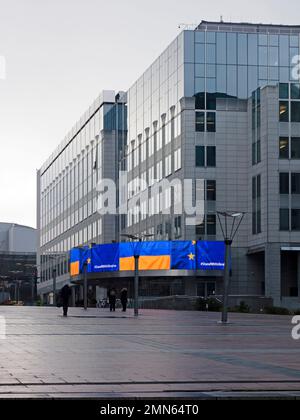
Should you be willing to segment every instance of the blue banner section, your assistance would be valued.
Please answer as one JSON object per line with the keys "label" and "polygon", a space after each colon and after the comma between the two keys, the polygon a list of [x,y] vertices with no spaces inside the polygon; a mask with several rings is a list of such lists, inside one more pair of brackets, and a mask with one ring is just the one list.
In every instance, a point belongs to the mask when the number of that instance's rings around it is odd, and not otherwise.
{"label": "blue banner section", "polygon": [[92,272],[110,272],[119,271],[119,260],[120,248],[119,244],[110,244],[106,245],[102,245],[96,246],[92,248]]}
{"label": "blue banner section", "polygon": [[225,266],[225,246],[223,242],[197,242],[197,265],[198,269],[203,270],[224,270]]}
{"label": "blue banner section", "polygon": [[84,264],[87,263],[87,273],[105,272],[132,271],[134,266],[133,259],[134,255],[139,255],[139,265],[141,270],[201,270],[210,271],[214,270],[219,271],[225,269],[225,246],[223,242],[169,241],[160,242],[136,242],[115,244],[97,245],[91,248],[85,247],[72,249],[70,255],[70,267],[71,275],[76,275],[84,272]]}
{"label": "blue banner section", "polygon": [[174,241],[170,244],[172,244],[171,265],[171,269],[176,270],[196,270],[196,247],[195,242],[187,241]]}

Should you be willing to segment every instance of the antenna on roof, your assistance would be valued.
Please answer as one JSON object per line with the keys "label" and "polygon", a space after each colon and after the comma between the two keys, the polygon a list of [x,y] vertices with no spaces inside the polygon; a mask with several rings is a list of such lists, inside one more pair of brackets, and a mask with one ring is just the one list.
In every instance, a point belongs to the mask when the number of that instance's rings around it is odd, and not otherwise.
{"label": "antenna on roof", "polygon": [[220,23],[224,23],[223,16],[222,14],[220,17]]}

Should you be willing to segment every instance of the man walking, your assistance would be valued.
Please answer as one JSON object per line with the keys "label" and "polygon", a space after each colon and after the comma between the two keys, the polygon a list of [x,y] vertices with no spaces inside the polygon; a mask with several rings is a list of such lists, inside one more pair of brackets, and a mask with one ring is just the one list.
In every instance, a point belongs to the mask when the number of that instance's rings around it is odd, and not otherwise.
{"label": "man walking", "polygon": [[68,316],[69,301],[71,294],[71,287],[70,289],[69,285],[65,285],[61,290],[60,294],[61,296],[62,303],[63,309],[63,316],[66,317]]}
{"label": "man walking", "polygon": [[128,292],[127,288],[123,288],[121,291],[121,301],[123,309],[123,312],[126,312],[127,310],[128,296]]}
{"label": "man walking", "polygon": [[116,310],[116,292],[115,288],[112,288],[109,292],[109,300],[110,308],[110,312],[115,312]]}

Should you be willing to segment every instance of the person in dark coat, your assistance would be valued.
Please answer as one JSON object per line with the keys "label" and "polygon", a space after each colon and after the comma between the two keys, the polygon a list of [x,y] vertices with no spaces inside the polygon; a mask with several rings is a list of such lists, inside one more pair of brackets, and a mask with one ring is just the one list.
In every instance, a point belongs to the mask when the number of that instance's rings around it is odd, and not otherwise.
{"label": "person in dark coat", "polygon": [[116,291],[113,287],[109,292],[109,298],[110,312],[115,312],[116,310]]}
{"label": "person in dark coat", "polygon": [[123,312],[126,312],[127,311],[128,295],[128,290],[125,288],[124,287],[121,291],[121,301],[123,309]]}
{"label": "person in dark coat", "polygon": [[69,285],[65,285],[61,290],[61,294],[60,292],[62,302],[63,310],[63,316],[67,318],[69,305],[69,301],[71,294],[71,287],[70,289]]}

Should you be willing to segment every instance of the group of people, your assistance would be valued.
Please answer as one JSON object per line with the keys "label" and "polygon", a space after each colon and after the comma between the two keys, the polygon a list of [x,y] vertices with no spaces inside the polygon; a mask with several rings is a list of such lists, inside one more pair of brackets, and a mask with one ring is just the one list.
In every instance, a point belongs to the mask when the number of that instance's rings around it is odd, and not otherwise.
{"label": "group of people", "polygon": [[[116,310],[117,292],[115,288],[113,288],[109,290],[108,295],[110,310],[111,312],[115,312]],[[128,298],[128,290],[125,288],[123,288],[120,293],[120,298],[123,310],[123,312],[126,312],[127,310]]]}
{"label": "group of people", "polygon": [[[67,318],[68,312],[69,302],[71,294],[71,289],[69,285],[65,285],[61,290],[60,295],[61,304],[63,308],[63,316]],[[110,310],[111,312],[115,312],[116,310],[117,292],[115,288],[113,288],[109,290],[108,295]],[[123,288],[120,293],[120,295],[123,313],[127,311],[128,297],[128,290],[125,288]]]}

